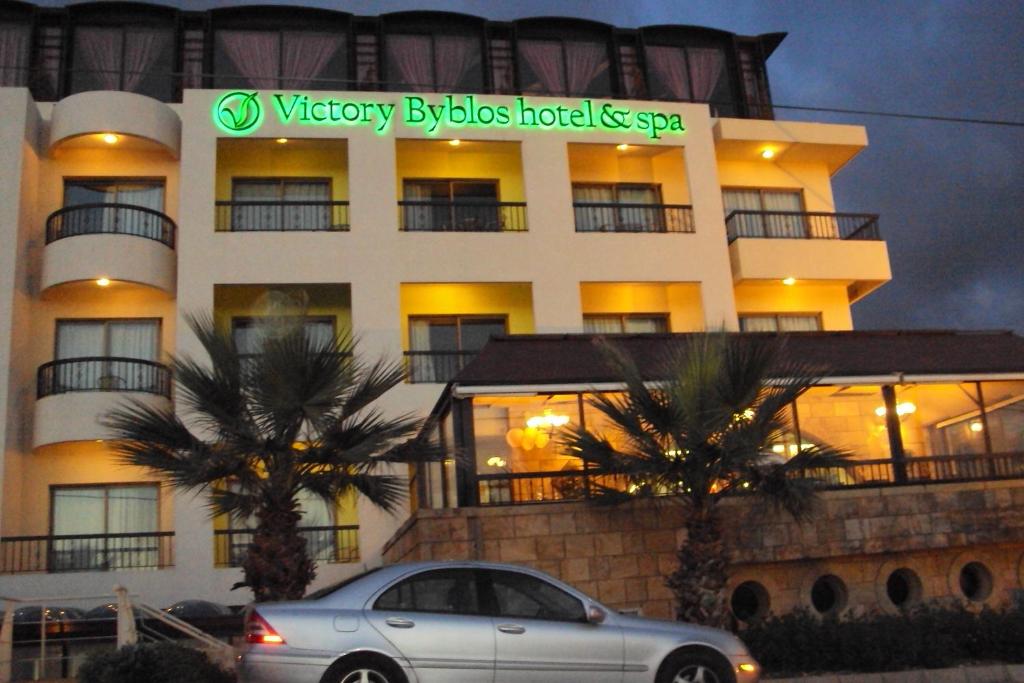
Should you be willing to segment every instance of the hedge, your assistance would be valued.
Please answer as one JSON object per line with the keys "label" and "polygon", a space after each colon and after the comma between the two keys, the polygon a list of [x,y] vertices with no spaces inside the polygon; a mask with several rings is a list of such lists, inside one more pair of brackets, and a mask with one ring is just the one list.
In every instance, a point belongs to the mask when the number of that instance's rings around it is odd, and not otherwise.
{"label": "hedge", "polygon": [[224,671],[212,663],[204,653],[194,649],[171,643],[145,643],[125,647],[112,652],[104,652],[91,656],[78,671],[78,683],[234,683],[234,675]]}

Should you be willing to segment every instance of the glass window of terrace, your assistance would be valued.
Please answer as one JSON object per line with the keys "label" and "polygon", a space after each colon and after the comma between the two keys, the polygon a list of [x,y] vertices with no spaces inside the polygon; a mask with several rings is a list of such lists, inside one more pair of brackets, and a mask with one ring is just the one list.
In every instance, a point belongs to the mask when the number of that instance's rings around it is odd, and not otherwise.
{"label": "glass window of terrace", "polygon": [[526,94],[591,97],[611,97],[612,85],[609,54],[609,27],[585,22],[543,19],[519,21],[517,46],[520,89]]}
{"label": "glass window of terrace", "polygon": [[24,86],[28,83],[30,47],[32,28],[29,17],[11,16],[0,14],[0,87],[9,87]]}
{"label": "glass window of terrace", "polygon": [[474,93],[483,91],[484,85],[482,50],[482,25],[479,19],[446,13],[417,13],[390,14],[384,17],[385,45],[385,76],[390,90],[412,92],[460,92]]}
{"label": "glass window of terrace", "polygon": [[244,11],[226,10],[214,12],[213,66],[216,88],[296,89],[337,90],[348,89],[348,15],[324,10],[264,8],[245,7]]}
{"label": "glass window of terrace", "polygon": [[650,96],[654,99],[681,101],[704,102],[711,104],[712,116],[737,116],[739,112],[726,38],[716,39],[714,35],[698,36],[689,31],[671,27],[644,29],[644,53]]}
{"label": "glass window of terrace", "polygon": [[166,101],[173,99],[175,88],[173,75],[175,58],[175,16],[172,10],[134,6],[127,10],[113,12],[104,2],[73,9],[70,62],[70,92],[75,93],[94,90],[120,90],[138,93]]}

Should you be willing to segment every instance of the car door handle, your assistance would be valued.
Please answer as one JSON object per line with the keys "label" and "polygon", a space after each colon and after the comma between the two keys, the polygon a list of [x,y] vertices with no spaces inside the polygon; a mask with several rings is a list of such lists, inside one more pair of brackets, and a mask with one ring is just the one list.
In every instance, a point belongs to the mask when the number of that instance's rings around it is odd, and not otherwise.
{"label": "car door handle", "polygon": [[498,631],[508,634],[521,634],[525,633],[526,629],[522,626],[513,624],[502,624],[497,626]]}
{"label": "car door handle", "polygon": [[397,617],[386,618],[385,623],[389,626],[396,628],[401,628],[405,629],[412,628],[416,625],[414,622],[408,619]]}

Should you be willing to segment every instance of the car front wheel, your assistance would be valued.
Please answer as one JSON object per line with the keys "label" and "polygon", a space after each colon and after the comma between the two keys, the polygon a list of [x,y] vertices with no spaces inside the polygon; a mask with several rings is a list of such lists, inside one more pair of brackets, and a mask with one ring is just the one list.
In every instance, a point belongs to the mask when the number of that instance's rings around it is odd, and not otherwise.
{"label": "car front wheel", "polygon": [[671,655],[661,668],[656,683],[735,683],[736,679],[727,661],[719,655],[710,652],[696,651],[684,651]]}
{"label": "car front wheel", "polygon": [[361,657],[346,662],[342,661],[335,664],[322,680],[321,683],[407,683],[407,679],[397,666],[380,658],[366,658]]}

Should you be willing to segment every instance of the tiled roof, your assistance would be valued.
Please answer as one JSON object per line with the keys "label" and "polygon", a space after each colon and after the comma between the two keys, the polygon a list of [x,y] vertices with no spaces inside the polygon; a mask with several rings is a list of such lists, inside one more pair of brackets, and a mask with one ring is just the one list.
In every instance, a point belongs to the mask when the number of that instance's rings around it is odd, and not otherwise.
{"label": "tiled roof", "polygon": [[[912,375],[972,375],[1024,373],[1024,338],[1008,332],[908,331],[846,331],[773,334],[737,334],[744,338],[778,337],[783,342],[783,356],[821,368],[829,377],[851,377],[901,374]],[[553,385],[611,382],[619,380],[608,367],[599,343],[601,336],[588,334],[518,335],[494,338],[454,380],[457,385]],[[671,345],[687,339],[690,334],[645,334],[641,335],[614,335],[606,337],[630,354],[652,379],[656,379],[657,358]]]}

